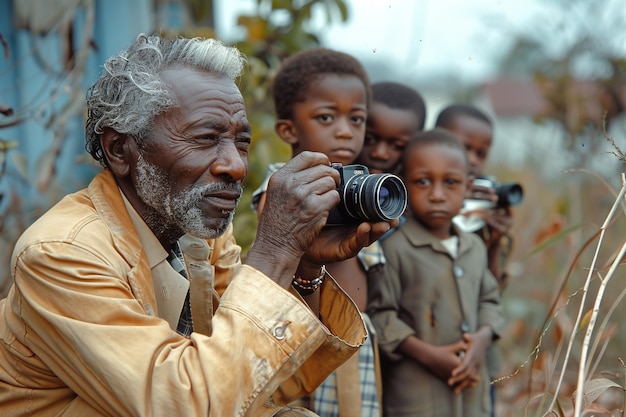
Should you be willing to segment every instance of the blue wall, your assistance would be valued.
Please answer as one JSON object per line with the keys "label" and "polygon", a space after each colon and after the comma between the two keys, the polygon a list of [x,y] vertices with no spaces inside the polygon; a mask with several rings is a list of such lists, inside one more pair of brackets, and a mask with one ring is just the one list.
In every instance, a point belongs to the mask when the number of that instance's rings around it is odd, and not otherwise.
{"label": "blue wall", "polygon": [[[4,49],[0,50],[0,102],[13,108],[15,113],[12,117],[0,117],[0,125],[21,116],[27,120],[13,127],[0,129],[0,139],[14,141],[20,145],[8,153],[7,172],[0,180],[0,191],[5,195],[0,205],[0,215],[9,204],[11,192],[19,195],[24,213],[33,212],[33,218],[65,194],[84,187],[99,168],[89,163],[88,155],[84,149],[84,105],[85,91],[98,77],[107,58],[122,49],[141,32],[151,33],[154,29],[155,16],[151,0],[116,0],[76,1],[77,7],[73,9],[72,27],[74,45],[80,45],[86,37],[90,37],[95,47],[88,49],[88,56],[80,77],[73,81],[79,88],[72,96],[68,94],[72,81],[61,70],[64,64],[63,49],[64,42],[56,28],[44,35],[36,35],[25,29],[17,29],[14,24],[14,3],[22,0],[0,0],[0,32],[8,45],[9,58],[4,55]],[[56,172],[55,180],[47,190],[41,191],[36,184],[38,175],[50,152],[55,140],[62,144],[55,166]],[[70,105],[77,112],[67,122],[65,130],[55,132],[55,124],[46,126],[52,114],[58,114]],[[27,178],[20,174],[16,159],[25,159],[27,163]],[[35,8],[37,3],[54,3],[56,0],[31,0]],[[85,7],[88,3],[93,5],[92,20]],[[46,66],[53,71],[45,71]]]}

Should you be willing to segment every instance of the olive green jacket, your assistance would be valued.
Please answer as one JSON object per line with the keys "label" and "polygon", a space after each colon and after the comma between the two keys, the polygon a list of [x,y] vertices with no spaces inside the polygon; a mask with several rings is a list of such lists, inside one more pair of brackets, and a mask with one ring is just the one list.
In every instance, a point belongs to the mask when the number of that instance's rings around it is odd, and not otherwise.
{"label": "olive green jacket", "polygon": [[476,332],[483,325],[490,326],[496,338],[502,333],[504,323],[497,283],[488,268],[486,248],[476,234],[457,232],[459,242],[457,258],[453,258],[441,242],[413,218],[409,218],[381,243],[387,263],[384,267],[368,272],[368,312],[376,329],[382,360],[384,416],[455,417],[486,417],[490,415],[489,377],[485,361],[479,372],[481,381],[475,388],[468,388],[458,395],[444,382],[415,360],[398,353],[397,348],[408,336],[414,336],[432,345],[448,345],[462,340],[463,334]]}

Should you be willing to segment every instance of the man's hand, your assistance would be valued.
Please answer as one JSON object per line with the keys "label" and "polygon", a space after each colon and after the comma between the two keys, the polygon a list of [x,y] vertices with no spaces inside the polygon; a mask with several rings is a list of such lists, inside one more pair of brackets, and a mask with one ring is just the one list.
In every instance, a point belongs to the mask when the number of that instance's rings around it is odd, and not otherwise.
{"label": "man's hand", "polygon": [[246,259],[246,263],[258,269],[275,280],[285,288],[290,284],[294,273],[302,257],[305,262],[307,271],[298,271],[302,273],[320,269],[323,264],[340,261],[355,256],[361,248],[365,247],[396,225],[398,221],[367,223],[351,226],[324,227],[330,210],[338,204],[340,199],[337,189],[340,182],[339,172],[330,166],[330,160],[322,153],[302,152],[273,174],[269,181],[262,213],[260,214],[256,240]]}
{"label": "man's hand", "polygon": [[311,245],[325,224],[330,209],[339,203],[339,195],[336,190],[340,180],[339,173],[331,167],[329,159],[323,153],[302,152],[273,174],[269,181],[263,210],[259,218],[256,239],[246,258],[246,263],[258,269],[275,280],[285,288],[289,285],[302,255]]}
{"label": "man's hand", "polygon": [[303,258],[310,263],[323,264],[338,262],[355,256],[364,247],[369,245],[398,224],[398,218],[388,222],[366,223],[362,223],[358,225],[346,226],[333,226],[322,229],[317,237],[312,243],[305,253]]}

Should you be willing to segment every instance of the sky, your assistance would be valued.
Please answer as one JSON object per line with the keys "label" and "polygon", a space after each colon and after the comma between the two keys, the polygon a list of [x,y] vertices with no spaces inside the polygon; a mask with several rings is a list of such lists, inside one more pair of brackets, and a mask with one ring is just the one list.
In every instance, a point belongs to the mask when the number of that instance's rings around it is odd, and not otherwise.
{"label": "sky", "polygon": [[[495,72],[497,60],[510,44],[511,31],[521,29],[539,5],[539,0],[347,0],[350,19],[345,23],[338,22],[328,26],[323,15],[318,16],[317,22],[322,43],[328,47],[350,53],[363,60],[374,59],[389,62],[402,73],[410,74],[418,78],[424,78],[452,71],[460,82],[475,82],[485,79]],[[255,8],[256,0],[221,0],[216,7],[219,15],[217,30],[221,37],[227,40],[240,33],[235,24],[235,17],[239,11],[252,12]]]}

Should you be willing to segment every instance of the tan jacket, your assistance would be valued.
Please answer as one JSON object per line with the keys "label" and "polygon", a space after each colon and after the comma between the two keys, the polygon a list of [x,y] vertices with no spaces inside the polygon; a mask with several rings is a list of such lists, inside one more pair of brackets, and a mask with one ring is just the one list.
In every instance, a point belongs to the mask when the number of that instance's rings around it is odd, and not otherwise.
{"label": "tan jacket", "polygon": [[330,372],[352,355],[364,340],[365,329],[356,307],[330,278],[322,285],[321,323],[297,294],[284,290],[260,272],[239,262],[239,249],[232,236],[232,229],[219,239],[207,240],[210,266],[185,257],[193,290],[195,274],[199,276],[198,288],[211,300],[213,278],[220,293],[228,285],[217,305],[202,305],[197,311],[213,316],[206,328],[210,336],[196,332],[186,339],[171,329],[188,284],[165,261],[166,253],[157,246],[149,248],[150,234],[137,221],[136,214],[128,210],[110,172],[105,170],[92,181],[88,188],[63,199],[24,233],[14,249],[11,265],[14,284],[5,300],[0,301],[0,416],[248,416],[271,415],[263,404],[283,404],[313,390]]}

